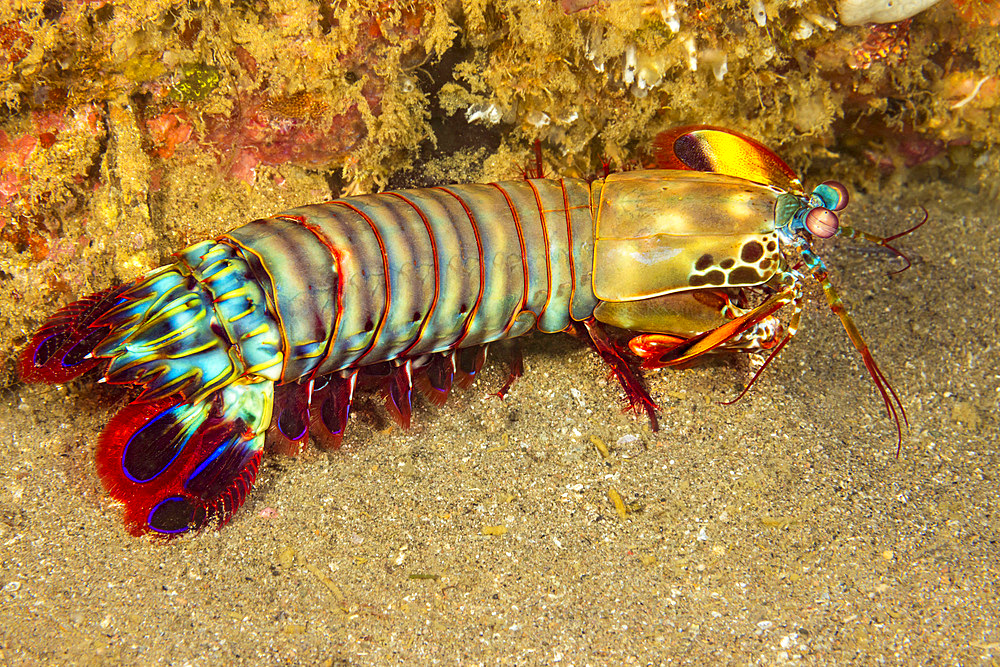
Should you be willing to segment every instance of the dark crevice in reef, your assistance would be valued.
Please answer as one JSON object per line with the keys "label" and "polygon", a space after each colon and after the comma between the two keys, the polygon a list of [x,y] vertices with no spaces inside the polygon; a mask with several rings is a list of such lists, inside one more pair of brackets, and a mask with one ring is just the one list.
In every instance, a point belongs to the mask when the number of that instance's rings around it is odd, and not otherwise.
{"label": "dark crevice in reef", "polygon": [[495,152],[500,145],[504,132],[497,126],[488,127],[480,124],[469,123],[461,112],[449,115],[439,105],[439,94],[443,84],[454,81],[453,70],[457,64],[469,59],[473,52],[469,47],[456,45],[444,53],[440,60],[418,72],[418,81],[430,101],[430,125],[436,138],[436,146],[428,139],[420,145],[413,167],[396,173],[388,181],[387,189],[418,187],[429,187],[445,184],[424,172],[423,165],[434,160],[450,157],[469,149],[486,149],[486,155]]}

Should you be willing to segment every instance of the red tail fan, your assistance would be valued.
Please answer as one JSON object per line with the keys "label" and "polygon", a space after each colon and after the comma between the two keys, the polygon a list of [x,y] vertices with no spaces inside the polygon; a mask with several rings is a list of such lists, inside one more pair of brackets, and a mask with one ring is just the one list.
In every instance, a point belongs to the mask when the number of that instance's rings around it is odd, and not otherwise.
{"label": "red tail fan", "polygon": [[127,289],[129,285],[119,285],[85,297],[64,307],[49,319],[34,335],[29,344],[22,352],[19,359],[19,368],[21,379],[26,382],[64,383],[79,376],[100,364],[102,359],[88,356],[110,332],[112,327],[108,325],[95,327],[91,326],[106,312],[118,303],[120,295]]}
{"label": "red tail fan", "polygon": [[167,536],[202,527],[212,522],[224,525],[242,504],[255,480],[262,452],[263,436],[271,414],[261,415],[255,410],[262,400],[270,401],[271,383],[228,386],[201,401],[179,402],[176,397],[154,402],[133,402],[117,413],[101,434],[97,455],[97,469],[108,492],[125,506],[124,523],[135,536],[151,532]]}

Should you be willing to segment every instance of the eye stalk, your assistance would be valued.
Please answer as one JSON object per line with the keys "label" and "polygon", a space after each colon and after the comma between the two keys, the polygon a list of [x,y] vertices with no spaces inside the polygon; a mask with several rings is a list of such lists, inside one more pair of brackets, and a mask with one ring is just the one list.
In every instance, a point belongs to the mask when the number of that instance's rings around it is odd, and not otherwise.
{"label": "eye stalk", "polygon": [[[818,238],[829,238],[838,234],[840,227],[839,216],[831,209],[823,205],[823,198],[815,192],[809,197],[797,196],[790,193],[782,193],[777,200],[775,210],[775,227],[789,236],[804,232]],[[843,202],[838,199],[834,204],[839,204]],[[827,195],[827,190],[822,192]]]}

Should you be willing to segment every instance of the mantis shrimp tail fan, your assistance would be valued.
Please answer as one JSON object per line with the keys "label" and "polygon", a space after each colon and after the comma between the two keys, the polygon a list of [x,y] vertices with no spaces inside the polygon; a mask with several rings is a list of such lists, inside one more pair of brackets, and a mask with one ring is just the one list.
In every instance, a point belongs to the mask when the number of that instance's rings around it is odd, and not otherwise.
{"label": "mantis shrimp tail fan", "polygon": [[264,434],[270,421],[273,382],[242,383],[236,382],[199,400],[190,401],[171,399],[149,402],[135,401],[116,413],[101,435],[97,455],[97,469],[110,495],[125,505],[124,522],[133,534],[139,535],[150,531],[165,535],[177,534],[212,523],[225,524],[242,504],[255,481],[262,454]]}
{"label": "mantis shrimp tail fan", "polygon": [[264,373],[246,374],[246,364],[258,357],[272,356],[264,368],[281,363],[273,341],[257,340],[245,330],[252,322],[232,321],[229,311],[253,313],[264,299],[243,284],[240,263],[215,244],[201,244],[184,252],[179,262],[152,272],[134,283],[116,286],[83,298],[61,309],[40,328],[20,357],[20,372],[25,381],[63,383],[99,368],[102,382],[139,386],[142,392],[111,419],[100,436],[97,452],[97,469],[111,497],[125,505],[124,522],[132,534],[174,535],[212,523],[224,524],[243,502],[255,480],[272,411],[275,382]]}

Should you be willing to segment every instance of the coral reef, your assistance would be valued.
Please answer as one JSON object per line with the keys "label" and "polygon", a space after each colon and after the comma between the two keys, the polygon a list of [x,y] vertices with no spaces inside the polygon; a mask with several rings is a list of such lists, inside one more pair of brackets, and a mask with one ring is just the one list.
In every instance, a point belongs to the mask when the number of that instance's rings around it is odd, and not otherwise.
{"label": "coral reef", "polygon": [[[649,1],[643,2],[563,2],[560,11],[525,3],[465,3],[463,36],[475,47],[473,56],[455,67],[455,82],[441,90],[444,107],[481,122],[513,125],[515,143],[526,149],[532,139],[541,138],[558,170],[588,170],[603,155],[619,165],[655,133],[677,123],[709,123],[740,128],[778,147],[795,165],[823,161],[823,167],[877,179],[885,173],[885,161],[905,166],[894,150],[907,137],[944,142],[939,161],[948,160],[951,146],[974,146],[956,153],[960,161],[988,149],[997,139],[996,104],[987,85],[962,106],[954,106],[970,86],[995,72],[1000,37],[982,17],[967,21],[951,3],[940,3],[905,23],[843,27],[832,5],[822,2]],[[967,3],[985,15],[989,3]]]}
{"label": "coral reef", "polygon": [[[340,192],[358,193],[383,187],[420,157],[422,176],[392,182],[515,177],[540,139],[547,173],[590,175],[636,162],[655,133],[679,123],[715,123],[755,135],[795,164],[874,189],[888,180],[919,175],[957,179],[971,187],[995,181],[1000,170],[998,109],[1000,104],[1000,4],[995,0],[903,3],[927,10],[895,24],[844,26],[878,14],[885,2],[814,0],[443,0],[257,0],[246,2],[18,0],[0,7],[0,316],[4,360],[46,313],[73,297],[133,277],[154,266],[180,245],[282,207]],[[0,372],[3,385],[13,379],[9,362]],[[845,3],[862,13],[844,17]],[[438,143],[452,154],[432,152]]]}
{"label": "coral reef", "polygon": [[886,24],[898,22],[908,19],[936,4],[941,0],[837,0],[837,12],[840,22],[847,26],[855,26],[871,23]]}

